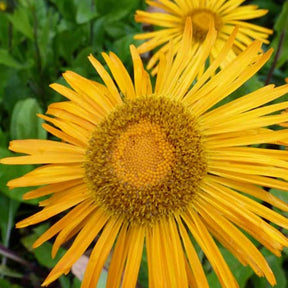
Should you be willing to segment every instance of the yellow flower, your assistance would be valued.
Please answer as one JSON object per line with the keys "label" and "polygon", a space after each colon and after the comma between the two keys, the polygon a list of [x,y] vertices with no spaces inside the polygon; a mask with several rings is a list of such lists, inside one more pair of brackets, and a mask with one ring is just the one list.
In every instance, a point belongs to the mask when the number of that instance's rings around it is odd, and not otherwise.
{"label": "yellow flower", "polygon": [[6,3],[1,1],[0,2],[0,11],[6,11],[7,7]]}
{"label": "yellow flower", "polygon": [[[155,31],[136,35],[135,39],[150,39],[138,47],[139,53],[144,53],[152,50],[157,47],[162,47],[150,58],[147,68],[150,69],[155,66],[159,59],[160,54],[168,52],[168,44],[171,40],[175,46],[179,47],[183,34],[185,22],[188,17],[192,19],[193,33],[193,46],[195,50],[201,47],[211,24],[218,32],[216,41],[210,53],[210,60],[215,59],[221,50],[235,26],[239,26],[239,32],[234,42],[233,49],[229,52],[227,61],[233,59],[250,44],[255,39],[268,43],[267,39],[272,30],[247,22],[246,20],[257,18],[266,14],[268,10],[260,9],[255,5],[239,6],[246,0],[213,0],[209,1],[179,0],[146,0],[147,4],[153,9],[157,8],[157,12],[136,11],[135,20],[142,23],[155,25],[162,28]],[[157,66],[152,72],[154,75],[157,70]],[[225,63],[220,66],[223,67]]]}
{"label": "yellow flower", "polygon": [[[88,58],[102,79],[103,83],[94,82],[72,72],[64,72],[64,77],[72,89],[56,84],[50,86],[69,100],[49,105],[47,115],[39,116],[52,124],[42,125],[46,130],[62,140],[15,140],[10,143],[10,150],[27,155],[2,159],[1,164],[46,164],[8,183],[9,188],[44,185],[24,195],[26,200],[52,194],[49,198],[39,203],[43,210],[18,223],[16,227],[21,228],[36,224],[67,210],[66,215],[53,225],[33,244],[35,248],[56,235],[52,253],[53,257],[62,244],[75,237],[70,248],[52,270],[43,284],[45,286],[70,271],[71,267],[90,245],[96,239],[81,287],[96,287],[102,268],[109,253],[113,250],[106,287],[135,287],[143,250],[146,249],[149,275],[149,287],[209,287],[201,264],[191,241],[191,236],[196,240],[214,269],[222,286],[232,288],[238,286],[214,239],[220,242],[238,258],[243,265],[250,265],[257,275],[266,277],[270,284],[275,285],[275,278],[264,257],[242,231],[246,231],[275,255],[280,256],[281,250],[288,245],[288,239],[269,222],[288,229],[288,221],[285,217],[261,204],[262,201],[288,212],[288,205],[265,190],[260,186],[271,187],[288,191],[288,151],[277,149],[267,149],[258,144],[274,143],[288,137],[288,129],[274,130],[268,128],[288,120],[288,115],[280,112],[288,107],[288,102],[273,104],[274,100],[288,92],[288,85],[277,87],[270,85],[221,106],[214,106],[228,96],[259,70],[270,57],[271,51],[261,54],[261,41],[254,42],[224,69],[219,71],[219,65],[227,56],[233,44],[236,32],[228,40],[219,56],[203,74],[195,80],[199,70],[203,66],[216,39],[216,30],[209,31],[201,52],[191,48],[192,30],[188,20],[182,43],[175,59],[172,50],[161,58],[154,90],[136,48],[131,46],[134,69],[133,82],[116,54],[103,54],[104,59],[111,72],[112,77],[92,55]],[[261,200],[256,202],[250,196]]]}

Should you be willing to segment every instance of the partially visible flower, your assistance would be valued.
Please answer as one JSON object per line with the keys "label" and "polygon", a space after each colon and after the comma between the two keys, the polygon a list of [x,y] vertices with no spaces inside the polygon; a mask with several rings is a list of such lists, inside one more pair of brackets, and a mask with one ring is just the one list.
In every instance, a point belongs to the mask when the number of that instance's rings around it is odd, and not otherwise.
{"label": "partially visible flower", "polygon": [[[136,35],[135,39],[149,39],[138,47],[139,53],[144,53],[152,50],[157,47],[161,47],[151,58],[147,67],[149,69],[153,68],[159,60],[159,55],[168,51],[168,44],[170,41],[178,48],[183,36],[185,22],[188,17],[192,19],[193,33],[193,42],[190,42],[194,49],[201,47],[209,29],[209,26],[213,25],[217,31],[217,40],[211,49],[210,56],[211,61],[217,57],[235,26],[239,26],[239,32],[234,43],[233,49],[229,51],[227,62],[233,59],[256,39],[268,43],[268,35],[272,33],[272,30],[247,22],[246,20],[258,18],[266,14],[268,10],[260,9],[255,5],[250,5],[240,6],[245,0],[238,1],[234,0],[225,0],[221,1],[217,0],[206,1],[180,0],[145,0],[152,7],[162,8],[163,12],[150,12],[138,10],[135,16],[136,21],[161,27],[155,31]],[[151,72],[155,73],[157,68]]]}
{"label": "partially visible flower", "polygon": [[6,11],[7,7],[7,4],[5,2],[1,1],[0,2],[0,11]]}
{"label": "partially visible flower", "polygon": [[33,171],[8,183],[9,188],[45,185],[25,194],[25,200],[48,195],[52,196],[39,203],[43,210],[18,223],[16,227],[21,228],[39,223],[67,210],[67,214],[52,226],[34,243],[34,248],[56,236],[52,251],[54,257],[62,244],[73,238],[72,245],[52,270],[43,284],[48,285],[62,275],[68,273],[75,262],[96,239],[81,287],[96,287],[104,262],[113,248],[113,253],[107,279],[107,287],[135,287],[144,246],[147,253],[149,287],[189,287],[208,288],[208,283],[200,261],[191,240],[191,236],[198,242],[211,264],[223,287],[236,288],[238,284],[216,244],[215,238],[236,256],[243,265],[249,265],[258,276],[266,277],[272,286],[276,283],[274,275],[262,254],[243,232],[247,232],[275,255],[280,256],[282,248],[288,246],[288,240],[273,224],[288,229],[288,218],[261,204],[261,200],[287,212],[288,205],[261,187],[274,188],[288,191],[288,151],[277,149],[266,149],[263,145],[288,138],[288,129],[272,130],[277,124],[288,121],[288,115],[279,112],[288,108],[288,102],[276,103],[272,102],[288,92],[288,85],[277,87],[270,85],[221,106],[216,105],[238,88],[257,72],[270,57],[271,51],[261,54],[261,41],[253,42],[247,49],[220,71],[219,66],[229,54],[235,38],[234,32],[209,68],[199,75],[218,34],[211,29],[202,45],[202,52],[191,47],[192,35],[191,24],[188,20],[176,57],[172,50],[160,59],[159,69],[154,90],[136,48],[130,46],[134,68],[134,82],[119,59],[114,53],[102,54],[113,78],[94,57],[90,56],[89,60],[102,78],[102,83],[92,81],[72,72],[65,72],[64,77],[72,89],[55,83],[51,86],[69,100],[50,105],[47,114],[39,116],[52,124],[43,124],[46,130],[62,140],[15,140],[10,143],[10,150],[26,155],[2,159],[1,164],[45,164]]}

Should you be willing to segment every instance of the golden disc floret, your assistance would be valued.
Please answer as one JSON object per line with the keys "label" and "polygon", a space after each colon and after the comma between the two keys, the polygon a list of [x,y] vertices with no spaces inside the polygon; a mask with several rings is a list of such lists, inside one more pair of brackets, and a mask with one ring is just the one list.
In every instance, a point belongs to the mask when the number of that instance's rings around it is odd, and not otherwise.
{"label": "golden disc floret", "polygon": [[149,96],[151,97],[140,97],[135,100],[126,102],[119,106],[103,121],[98,125],[90,140],[85,163],[85,176],[89,189],[96,201],[101,203],[108,213],[115,215],[120,215],[130,223],[152,224],[158,219],[186,209],[194,196],[200,181],[206,172],[206,162],[201,137],[198,131],[196,122],[192,115],[182,104],[163,97]]}
{"label": "golden disc floret", "polygon": [[192,17],[191,18],[193,31],[193,40],[196,42],[203,42],[205,39],[209,30],[210,25],[214,23],[214,28],[218,31],[220,31],[222,24],[221,18],[217,16],[217,14],[208,9],[193,9],[188,16]]}
{"label": "golden disc floret", "polygon": [[116,140],[112,154],[112,165],[116,174],[120,181],[139,188],[160,183],[170,170],[174,159],[174,148],[167,140],[159,125],[146,121],[140,121],[142,122],[128,126],[126,131]]}

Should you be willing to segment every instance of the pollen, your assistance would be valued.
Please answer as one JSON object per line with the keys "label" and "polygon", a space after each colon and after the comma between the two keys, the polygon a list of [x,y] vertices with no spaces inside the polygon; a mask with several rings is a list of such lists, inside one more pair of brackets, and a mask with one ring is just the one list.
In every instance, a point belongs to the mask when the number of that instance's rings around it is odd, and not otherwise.
{"label": "pollen", "polygon": [[214,28],[218,31],[220,30],[222,26],[222,22],[220,17],[219,17],[213,12],[207,9],[195,9],[187,16],[190,16],[192,21],[193,31],[193,37],[194,41],[199,42],[203,42],[209,30],[209,26],[211,25],[211,22],[214,23]]}
{"label": "pollen", "polygon": [[161,181],[167,174],[170,170],[173,163],[173,147],[167,140],[165,135],[157,124],[153,124],[144,120],[143,122],[129,126],[125,133],[121,134],[115,143],[115,147],[112,152],[112,165],[115,169],[115,172],[118,178],[122,180],[122,181],[138,188],[149,185],[155,185]]}
{"label": "pollen", "polygon": [[182,104],[165,97],[152,96],[146,97],[139,97],[134,100],[127,100],[115,108],[97,127],[90,140],[86,155],[86,160],[84,164],[85,172],[85,179],[89,190],[96,203],[105,209],[108,214],[122,216],[130,225],[137,224],[150,225],[161,218],[185,210],[192,202],[199,188],[199,184],[206,173],[206,158],[202,143],[203,140],[199,131],[197,122],[190,111]]}

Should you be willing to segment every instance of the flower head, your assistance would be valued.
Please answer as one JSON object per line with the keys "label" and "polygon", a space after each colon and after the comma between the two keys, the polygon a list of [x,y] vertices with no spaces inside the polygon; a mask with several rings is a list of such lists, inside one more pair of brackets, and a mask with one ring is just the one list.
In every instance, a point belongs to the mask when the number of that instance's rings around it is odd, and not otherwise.
{"label": "flower head", "polygon": [[[160,59],[159,69],[154,90],[136,48],[131,46],[134,69],[134,82],[120,61],[114,53],[102,54],[112,77],[92,55],[89,59],[101,77],[104,83],[93,82],[72,72],[64,72],[64,77],[72,89],[56,84],[50,86],[69,100],[50,105],[46,115],[39,115],[49,123],[42,127],[63,141],[41,140],[17,140],[10,143],[10,150],[27,155],[2,159],[1,164],[45,164],[33,171],[8,183],[11,188],[16,187],[45,185],[25,194],[25,200],[46,195],[52,195],[39,203],[43,210],[18,223],[18,228],[36,224],[68,209],[68,213],[52,226],[34,243],[34,248],[56,235],[52,252],[54,256],[63,243],[74,237],[73,244],[47,277],[43,285],[47,285],[71,269],[72,265],[96,239],[81,287],[95,287],[106,258],[113,249],[107,282],[107,287],[135,287],[143,249],[147,251],[149,278],[149,287],[209,287],[201,264],[191,241],[191,236],[196,240],[214,269],[223,287],[239,287],[213,238],[218,240],[245,265],[250,265],[257,275],[266,277],[270,284],[275,284],[275,278],[264,257],[242,231],[247,232],[273,253],[279,256],[282,249],[288,245],[288,239],[269,222],[288,229],[288,220],[280,214],[262,205],[262,201],[288,212],[288,205],[261,187],[272,187],[288,191],[287,175],[288,151],[279,149],[267,149],[264,144],[274,143],[288,138],[288,130],[284,128],[276,130],[270,128],[287,121],[288,115],[280,112],[288,107],[287,101],[273,104],[274,100],[288,92],[288,84],[277,88],[270,85],[221,106],[214,106],[228,96],[259,70],[270,57],[271,51],[261,54],[261,42],[254,42],[232,62],[219,72],[219,66],[229,54],[236,35],[235,30],[218,57],[204,73],[197,77],[217,37],[216,30],[209,31],[203,44],[203,51],[197,51],[190,45],[192,36],[191,25],[187,22],[182,42],[175,58],[172,50]],[[261,200],[256,202],[250,196]]]}
{"label": "flower head", "polygon": [[[152,50],[157,47],[161,47],[151,58],[147,67],[149,69],[155,66],[159,59],[159,55],[168,51],[169,41],[178,47],[184,34],[184,28],[187,18],[191,18],[191,24],[193,28],[193,48],[197,49],[201,47],[211,25],[217,30],[217,39],[211,49],[210,56],[211,61],[216,58],[230,35],[235,26],[239,26],[239,32],[235,40],[232,48],[227,56],[227,61],[235,58],[235,56],[245,49],[255,39],[268,43],[267,39],[272,30],[245,21],[266,15],[267,10],[261,9],[254,5],[239,6],[246,0],[239,1],[231,0],[220,1],[216,0],[208,1],[196,1],[190,0],[186,1],[180,0],[146,0],[147,4],[152,8],[158,8],[157,12],[136,11],[135,20],[147,24],[151,24],[162,28],[155,31],[136,35],[135,39],[149,39],[137,48],[141,54]],[[223,67],[225,63],[224,61],[221,66]],[[152,71],[155,73],[157,68]]]}

